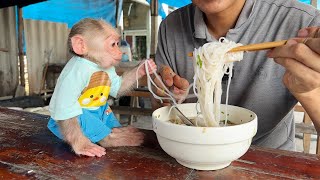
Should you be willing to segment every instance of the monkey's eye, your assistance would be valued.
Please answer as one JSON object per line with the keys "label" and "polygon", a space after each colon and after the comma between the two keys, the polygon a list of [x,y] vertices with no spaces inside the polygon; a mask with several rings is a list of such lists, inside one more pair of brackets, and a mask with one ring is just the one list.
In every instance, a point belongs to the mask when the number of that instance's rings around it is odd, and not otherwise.
{"label": "monkey's eye", "polygon": [[102,96],[103,96],[103,93],[99,94]]}
{"label": "monkey's eye", "polygon": [[93,98],[93,95],[91,95],[90,98]]}

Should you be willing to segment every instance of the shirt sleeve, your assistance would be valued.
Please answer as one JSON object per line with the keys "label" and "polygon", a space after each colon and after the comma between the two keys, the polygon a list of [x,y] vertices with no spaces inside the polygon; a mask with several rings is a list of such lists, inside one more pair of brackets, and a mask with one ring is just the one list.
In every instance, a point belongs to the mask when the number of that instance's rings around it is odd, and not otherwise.
{"label": "shirt sleeve", "polygon": [[112,68],[109,68],[107,72],[111,80],[111,85],[110,92],[110,96],[115,97],[116,97],[121,86],[122,81],[122,77],[117,75],[117,74],[114,67],[110,67]]}

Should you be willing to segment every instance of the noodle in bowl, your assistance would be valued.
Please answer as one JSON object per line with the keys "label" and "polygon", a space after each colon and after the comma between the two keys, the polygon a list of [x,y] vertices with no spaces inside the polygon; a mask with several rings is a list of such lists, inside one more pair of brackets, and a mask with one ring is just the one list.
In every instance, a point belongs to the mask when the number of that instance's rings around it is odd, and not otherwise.
{"label": "noodle in bowl", "polygon": [[[228,166],[233,161],[239,158],[246,153],[251,144],[252,139],[257,131],[257,117],[255,113],[249,110],[240,107],[228,105],[229,116],[228,120],[237,125],[220,127],[198,127],[174,124],[168,121],[176,116],[172,113],[169,113],[170,107],[163,107],[156,110],[152,113],[153,121],[153,129],[157,136],[158,141],[163,150],[168,154],[177,160],[180,164],[193,169],[202,170],[217,170]],[[196,104],[194,103],[187,104],[181,104],[177,106],[187,117],[192,118],[197,116],[197,112],[195,108]]]}
{"label": "noodle in bowl", "polygon": [[215,126],[219,126],[220,118],[222,87],[222,79],[225,74],[229,75],[227,90],[226,102],[228,103],[228,96],[231,79],[232,76],[233,62],[243,60],[243,52],[229,53],[227,52],[235,47],[241,46],[243,44],[236,43],[228,40],[224,38],[220,38],[218,42],[207,43],[197,49],[195,49],[193,53],[194,61],[194,70],[195,72],[193,86],[193,90],[198,99],[199,104],[201,111],[202,116],[200,120],[210,127]]}
{"label": "noodle in bowl", "polygon": [[[153,129],[157,136],[159,144],[165,152],[176,159],[181,164],[187,167],[200,170],[217,170],[228,166],[233,161],[239,158],[247,151],[251,144],[253,138],[257,131],[257,117],[255,113],[247,109],[235,106],[225,105],[221,105],[222,86],[221,86],[223,75],[228,73],[229,77],[226,95],[226,101],[228,104],[228,93],[232,74],[233,62],[243,60],[243,52],[235,53],[227,53],[231,49],[241,45],[221,37],[218,41],[205,44],[197,49],[193,51],[195,76],[194,74],[193,91],[198,99],[198,103],[188,104],[176,104],[174,99],[172,100],[184,115],[193,120],[196,126],[188,126],[181,124],[176,120],[172,124],[171,120],[177,118],[173,111],[168,107],[162,107],[153,112]],[[227,126],[227,121],[235,125]],[[170,92],[168,92],[170,99],[172,99]]]}

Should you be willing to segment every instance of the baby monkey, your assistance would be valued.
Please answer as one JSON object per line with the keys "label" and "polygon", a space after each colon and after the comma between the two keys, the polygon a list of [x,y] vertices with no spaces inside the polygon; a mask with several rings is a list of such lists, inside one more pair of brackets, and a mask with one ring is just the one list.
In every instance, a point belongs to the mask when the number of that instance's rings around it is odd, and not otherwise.
{"label": "baby monkey", "polygon": [[[134,127],[121,127],[120,123],[115,117],[107,102],[108,96],[118,97],[127,93],[133,88],[137,78],[139,79],[147,73],[145,67],[135,68],[125,73],[121,77],[116,74],[115,67],[121,60],[122,56],[119,46],[120,36],[113,27],[104,21],[86,18],[80,21],[72,27],[68,37],[68,47],[73,56],[68,62],[59,76],[49,107],[51,117],[48,123],[48,127],[55,135],[69,144],[77,155],[94,156],[100,157],[106,154],[105,147],[124,146],[138,146],[143,142],[144,134]],[[157,67],[153,60],[148,60],[149,73],[151,74],[155,71]]]}

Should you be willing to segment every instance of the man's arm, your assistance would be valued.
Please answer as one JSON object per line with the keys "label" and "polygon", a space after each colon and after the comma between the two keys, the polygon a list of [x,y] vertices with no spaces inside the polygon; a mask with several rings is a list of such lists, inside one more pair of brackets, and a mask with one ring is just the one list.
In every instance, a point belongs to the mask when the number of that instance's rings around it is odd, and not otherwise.
{"label": "man's arm", "polygon": [[268,56],[272,58],[279,64],[286,68],[286,71],[283,78],[283,81],[285,85],[289,90],[302,105],[312,120],[318,133],[320,133],[320,86],[320,38],[298,38],[287,41],[289,42],[284,46],[276,48],[268,52]]}

